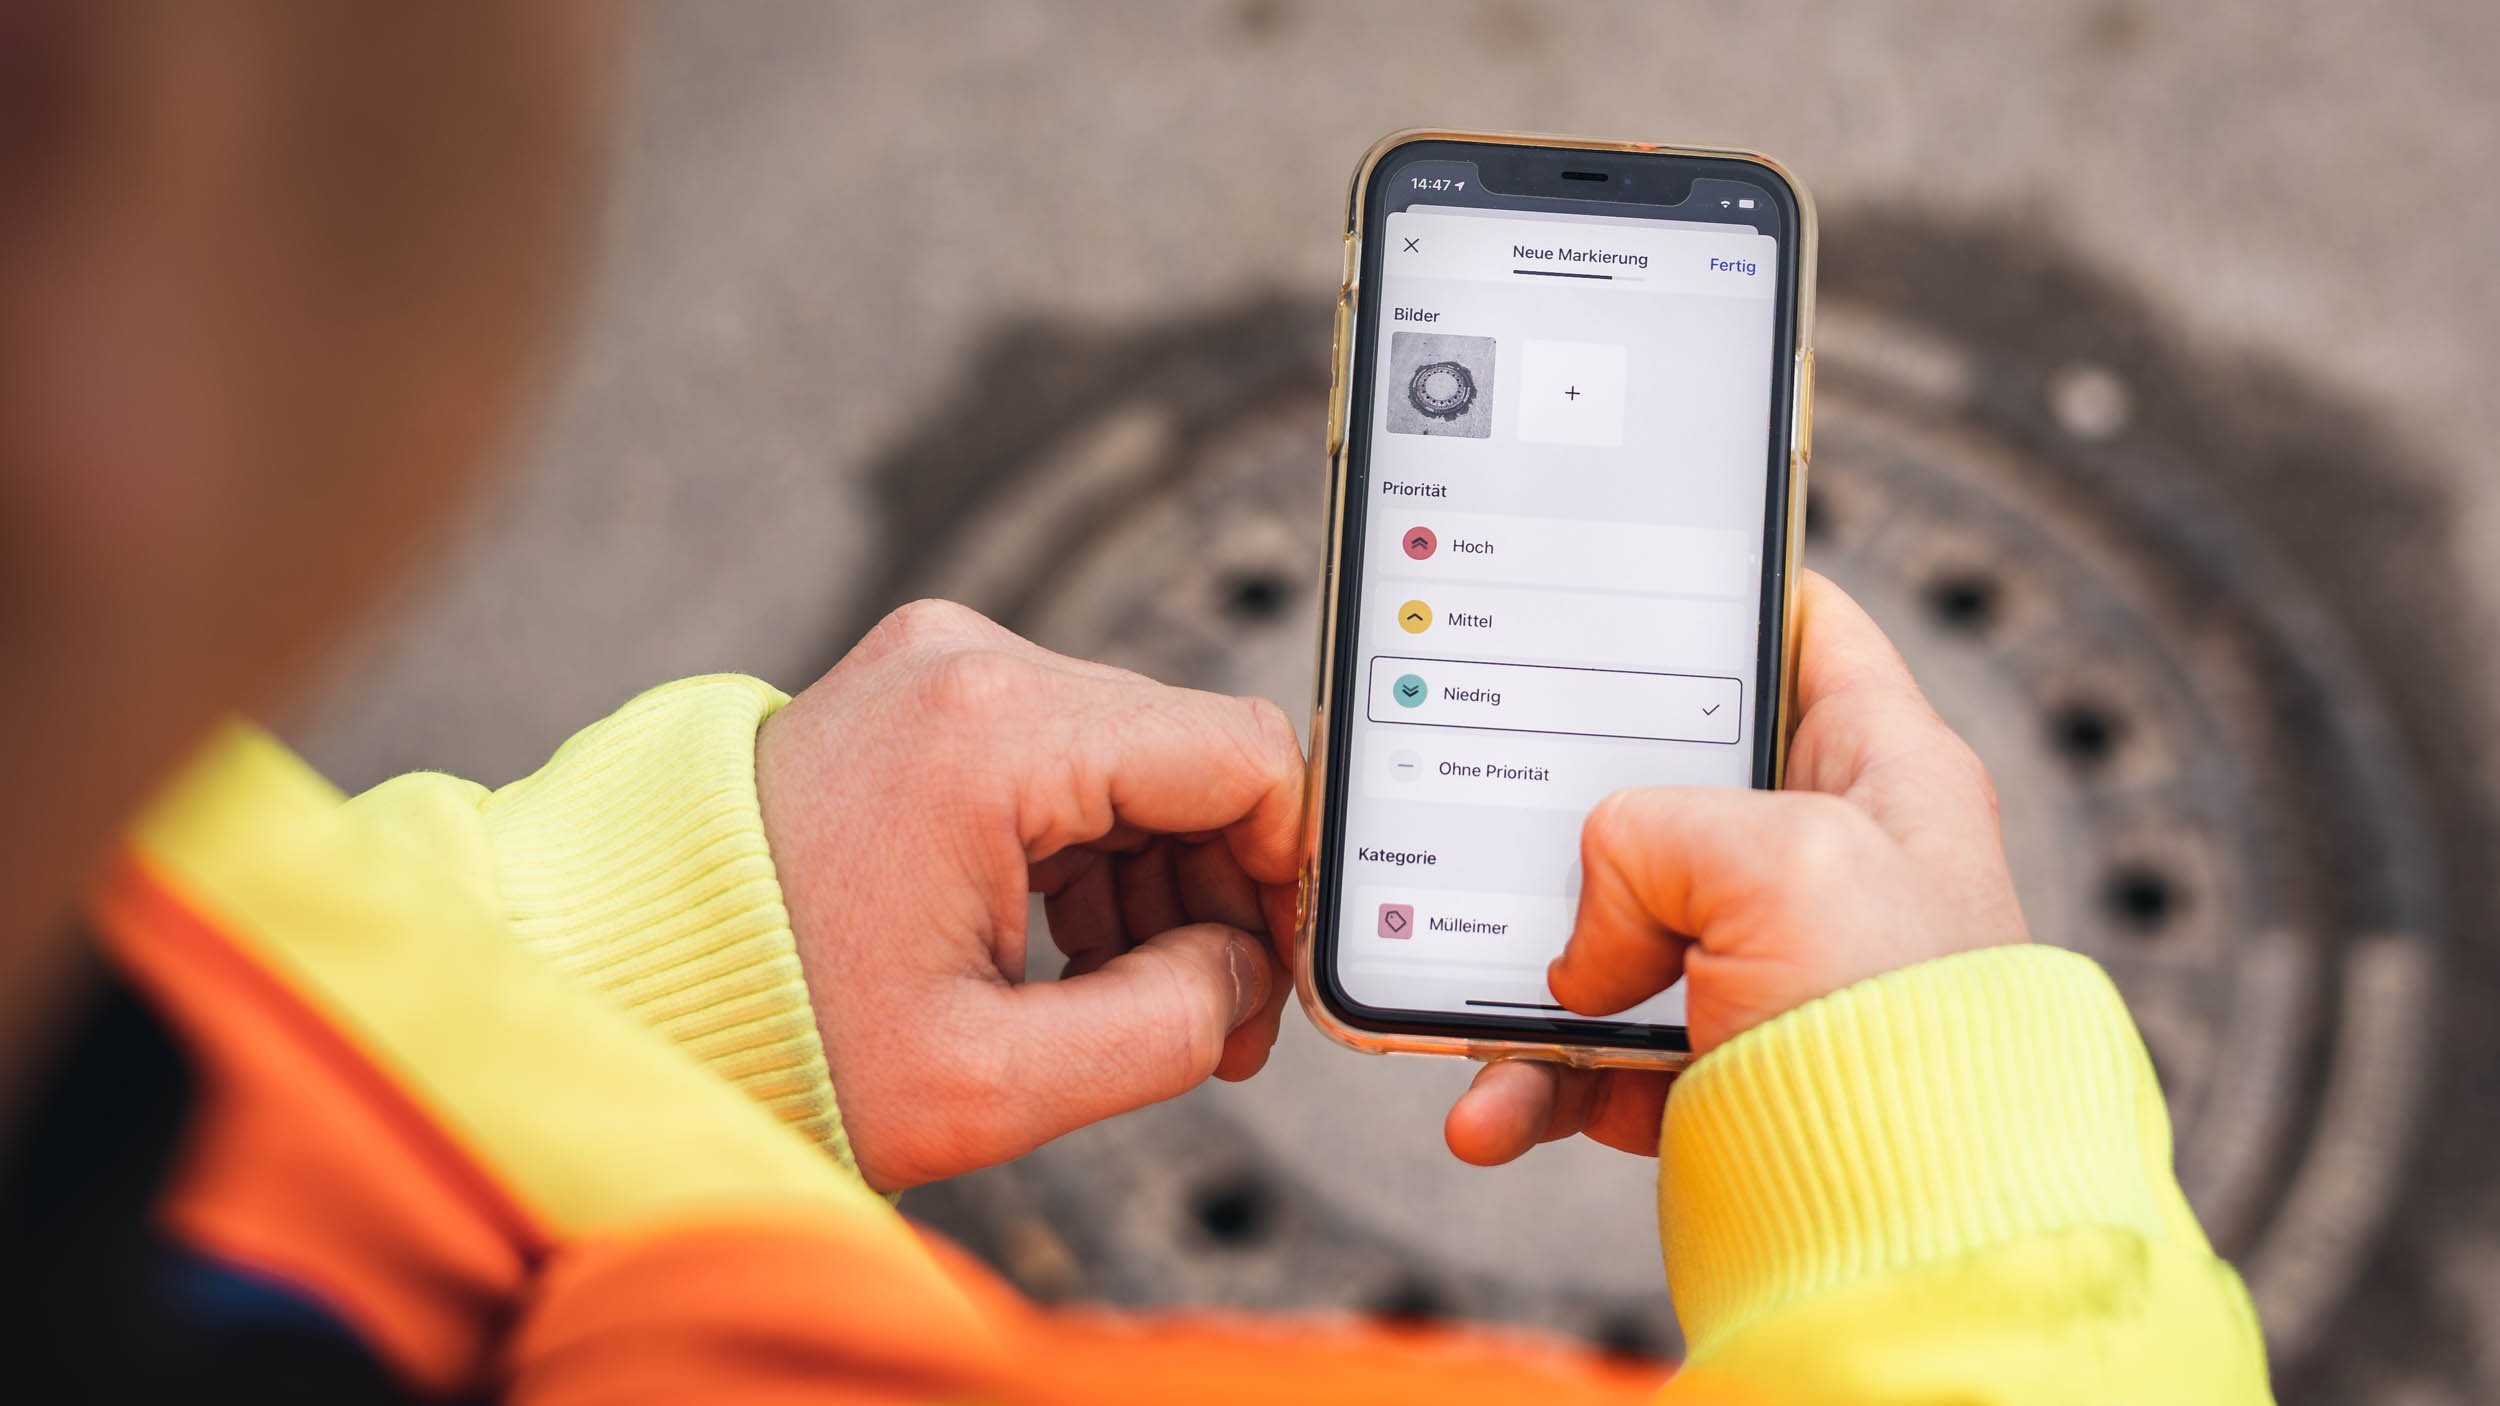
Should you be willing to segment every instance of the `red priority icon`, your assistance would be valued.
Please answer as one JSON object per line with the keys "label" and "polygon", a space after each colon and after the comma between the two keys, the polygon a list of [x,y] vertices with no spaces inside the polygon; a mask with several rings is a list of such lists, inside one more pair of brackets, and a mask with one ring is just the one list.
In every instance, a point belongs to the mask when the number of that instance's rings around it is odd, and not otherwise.
{"label": "red priority icon", "polygon": [[1417,526],[1409,529],[1403,536],[1402,543],[1406,554],[1412,559],[1421,560],[1431,557],[1437,547],[1437,537],[1429,527]]}

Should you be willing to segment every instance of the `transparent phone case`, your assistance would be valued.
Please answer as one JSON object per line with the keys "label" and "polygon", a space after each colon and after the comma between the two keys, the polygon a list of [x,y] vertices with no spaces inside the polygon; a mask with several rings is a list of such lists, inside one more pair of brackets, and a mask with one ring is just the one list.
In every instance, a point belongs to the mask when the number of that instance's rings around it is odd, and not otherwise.
{"label": "transparent phone case", "polygon": [[1484,1060],[1527,1057],[1578,1067],[1681,1069],[1693,1058],[1684,1052],[1579,1045],[1538,1038],[1522,1039],[1371,1031],[1349,1024],[1330,1010],[1318,991],[1315,935],[1321,837],[1325,832],[1333,679],[1338,650],[1351,644],[1337,638],[1348,464],[1345,437],[1352,387],[1356,330],[1352,311],[1359,288],[1367,188],[1385,154],[1408,142],[1434,140],[1733,159],[1756,165],[1791,189],[1799,211],[1797,298],[1788,457],[1789,493],[1787,602],[1781,617],[1785,631],[1773,769],[1775,786],[1783,775],[1793,710],[1797,633],[1794,628],[1810,452],[1813,378],[1812,336],[1817,238],[1816,214],[1804,183],[1772,158],[1745,150],[1527,134],[1411,129],[1386,136],[1365,153],[1352,178],[1346,223],[1343,272],[1336,312],[1327,438],[1330,467],[1327,561],[1320,593],[1322,616],[1297,919],[1295,988],[1313,1024],[1339,1043],[1364,1052],[1457,1055]]}

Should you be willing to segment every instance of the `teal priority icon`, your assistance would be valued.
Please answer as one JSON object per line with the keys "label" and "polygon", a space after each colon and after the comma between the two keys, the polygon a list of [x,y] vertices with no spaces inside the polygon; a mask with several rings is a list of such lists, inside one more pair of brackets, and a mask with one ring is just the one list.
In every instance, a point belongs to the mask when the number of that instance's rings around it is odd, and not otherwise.
{"label": "teal priority icon", "polygon": [[1420,706],[1427,698],[1428,686],[1421,676],[1409,673],[1398,678],[1393,686],[1393,696],[1399,705],[1410,709]]}

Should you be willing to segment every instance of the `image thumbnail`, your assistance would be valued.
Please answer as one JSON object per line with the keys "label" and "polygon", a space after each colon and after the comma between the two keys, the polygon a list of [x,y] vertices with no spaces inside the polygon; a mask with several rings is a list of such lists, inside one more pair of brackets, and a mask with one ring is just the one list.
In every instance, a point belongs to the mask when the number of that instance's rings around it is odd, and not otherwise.
{"label": "image thumbnail", "polygon": [[1388,400],[1387,427],[1391,433],[1479,438],[1489,437],[1495,370],[1495,342],[1492,338],[1398,331],[1391,336],[1389,372],[1382,389]]}

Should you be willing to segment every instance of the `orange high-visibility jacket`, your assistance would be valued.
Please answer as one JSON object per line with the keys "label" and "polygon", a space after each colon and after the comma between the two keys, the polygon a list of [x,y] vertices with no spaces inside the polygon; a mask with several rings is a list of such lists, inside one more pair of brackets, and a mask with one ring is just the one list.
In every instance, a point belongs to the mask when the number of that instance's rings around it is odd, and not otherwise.
{"label": "orange high-visibility jacket", "polygon": [[1276,1402],[2256,1402],[2268,1399],[2262,1343],[2244,1290],[2207,1246],[2171,1176],[2167,1121],[2142,1046],[2106,978],[2081,958],[2040,948],[1976,953],[1898,972],[1778,1018],[1698,1062],[1669,1102],[1660,1191],[1666,1258],[1691,1357],[1676,1375],[1520,1335],[1209,1315],[1144,1317],[1030,1306],[964,1256],[916,1232],[854,1172],[754,798],[753,736],[782,697],[750,679],[709,677],[658,689],[570,741],[542,771],[499,791],[424,773],[346,799],[264,734],[230,728],[150,807],[89,910],[114,962],[189,1052],[194,1101],[158,1212],[162,1232],[191,1252],[291,1294],[345,1328],[410,1392],[553,1403],[625,1401]]}

